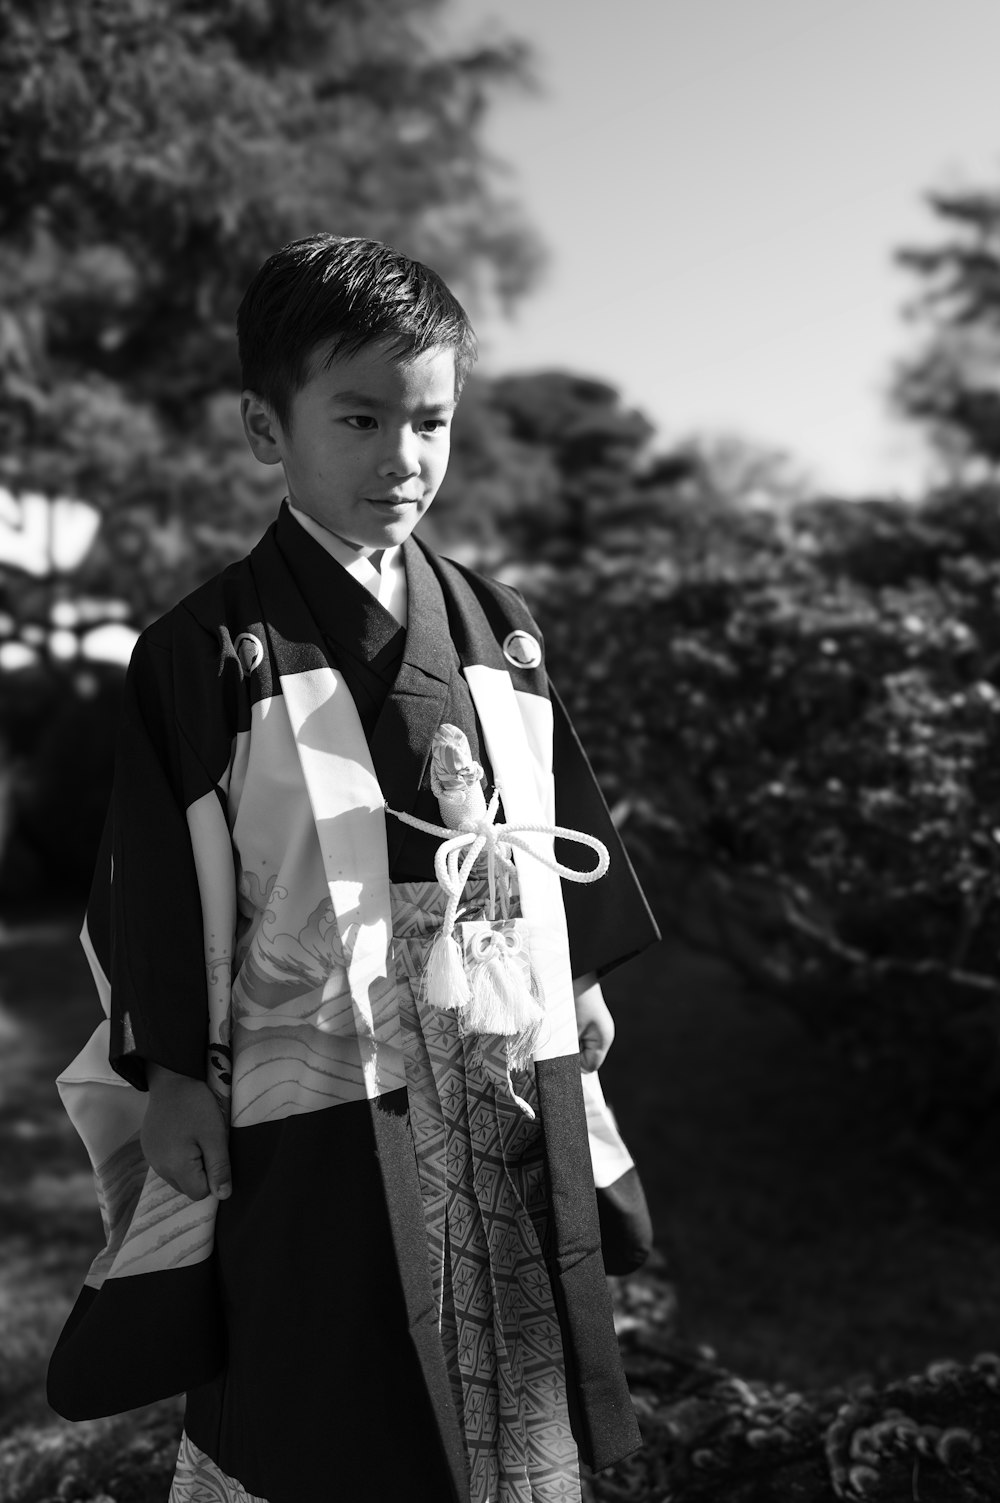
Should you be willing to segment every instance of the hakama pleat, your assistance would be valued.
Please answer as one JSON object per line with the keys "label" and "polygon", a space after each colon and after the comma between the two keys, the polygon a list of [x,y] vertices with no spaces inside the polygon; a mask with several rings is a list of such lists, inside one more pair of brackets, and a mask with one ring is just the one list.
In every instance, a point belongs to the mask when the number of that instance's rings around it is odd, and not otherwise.
{"label": "hakama pleat", "polygon": [[[507,1082],[506,1041],[495,1036],[463,1036],[459,1013],[430,1006],[420,984],[428,949],[441,923],[445,899],[436,883],[407,883],[393,886],[393,945],[412,1132],[419,1173],[438,1322],[456,1406],[464,1431],[469,1465],[471,1503],[577,1503],[580,1497],[579,1461],[569,1422],[562,1340],[543,1248],[548,1231],[542,1124],[531,1069],[515,1074],[513,1092]],[[486,896],[485,882],[468,887],[464,916],[480,919]],[[516,1101],[514,1092],[536,1111],[532,1119]]]}

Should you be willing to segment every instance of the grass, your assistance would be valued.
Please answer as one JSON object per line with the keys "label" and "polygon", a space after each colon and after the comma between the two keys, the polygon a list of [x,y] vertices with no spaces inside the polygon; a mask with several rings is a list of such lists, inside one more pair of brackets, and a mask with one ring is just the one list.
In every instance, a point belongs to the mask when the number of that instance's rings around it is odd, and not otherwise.
{"label": "grass", "polygon": [[[609,978],[607,990],[618,1024],[618,1039],[603,1073],[605,1088],[642,1173],[669,1276],[678,1287],[682,1338],[714,1349],[721,1365],[748,1379],[806,1391],[868,1377],[878,1382],[906,1376],[941,1356],[965,1360],[1000,1343],[1000,1272],[995,1223],[1000,1155],[983,1151],[963,1176],[931,1176],[906,1154],[901,1123],[865,1082],[849,1074],[773,1005],[748,997],[722,962],[669,940]],[[114,1498],[149,1503],[163,1496],[162,1478],[177,1423],[177,1407],[88,1427],[64,1425],[47,1410],[43,1389],[44,1360],[102,1237],[86,1157],[62,1112],[52,1081],[94,1028],[99,1009],[75,935],[75,914],[9,925],[0,935],[0,1321],[0,1455],[30,1434],[34,1451],[49,1449],[59,1486],[35,1480],[32,1499],[90,1497],[66,1481],[73,1455],[129,1457],[137,1444],[152,1470],[146,1492],[122,1484]]]}

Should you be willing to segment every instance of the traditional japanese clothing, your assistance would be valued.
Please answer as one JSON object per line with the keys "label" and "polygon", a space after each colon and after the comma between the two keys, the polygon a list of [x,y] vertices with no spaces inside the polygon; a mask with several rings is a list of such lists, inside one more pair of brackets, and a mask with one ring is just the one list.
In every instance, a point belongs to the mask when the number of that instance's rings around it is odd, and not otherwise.
{"label": "traditional japanese clothing", "polygon": [[[412,538],[403,545],[409,611],[406,629],[299,527],[286,506],[257,548],[142,634],[130,668],[112,811],[83,936],[109,1018],[60,1081],[62,1093],[95,1163],[107,1238],[50,1364],[50,1401],[76,1419],[187,1390],[185,1430],[172,1497],[176,1503],[309,1503],[346,1498],[526,1503],[578,1497],[576,1454],[600,1469],[639,1444],[611,1320],[594,1186],[644,1215],[636,1174],[605,1110],[595,1075],[581,1080],[571,976],[604,971],[656,939],[656,930],[579,744],[543,670],[538,629],[516,592],[437,557]],[[457,1014],[431,1006],[420,977],[446,903],[433,871],[439,839],[386,811],[441,824],[427,762],[441,725],[457,727],[500,795],[507,827],[566,825],[597,837],[611,849],[611,872],[597,887],[565,890],[549,864],[515,848],[512,896],[544,1001],[544,1022],[526,1067],[509,1077],[504,1038],[466,1033]],[[149,1171],[139,1147],[146,1060],[208,1081],[231,1122],[232,1199],[190,1202]],[[462,915],[482,918],[487,884],[474,872]],[[530,840],[552,863],[553,839],[535,832]]]}

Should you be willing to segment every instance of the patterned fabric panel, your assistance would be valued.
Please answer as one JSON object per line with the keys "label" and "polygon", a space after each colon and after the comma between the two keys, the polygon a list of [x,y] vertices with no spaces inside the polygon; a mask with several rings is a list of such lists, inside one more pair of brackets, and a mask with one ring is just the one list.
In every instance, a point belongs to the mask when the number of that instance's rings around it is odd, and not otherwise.
{"label": "patterned fabric panel", "polygon": [[231,1020],[221,1020],[213,1045],[232,1072],[232,1124],[242,1127],[364,1099],[367,1095],[400,1088],[404,1083],[396,1011],[388,981],[369,990],[372,1024],[362,1018],[352,998],[348,977],[357,925],[346,912],[340,925],[329,892],[310,802],[303,785],[295,743],[282,698],[255,704],[252,745],[238,783],[231,788],[230,815],[238,860],[235,974],[232,989]]}
{"label": "patterned fabric panel", "polygon": [[168,1503],[268,1503],[267,1499],[250,1493],[235,1479],[226,1475],[207,1455],[194,1444],[186,1434],[182,1434],[178,1457]]}
{"label": "patterned fabric panel", "polygon": [[[331,900],[327,895],[307,914],[296,904],[292,893],[272,881],[261,904],[232,992],[231,1035],[219,1040],[223,1058],[233,1058],[232,1124],[238,1128],[365,1098],[366,1075],[373,1071],[380,1091],[397,1089],[404,1083],[397,1011],[389,980],[373,987],[369,994],[375,1033],[358,1013],[348,987],[345,951]],[[245,873],[241,882],[240,912],[251,906],[252,877]]]}
{"label": "patterned fabric panel", "polygon": [[[457,1411],[463,1423],[469,1465],[471,1503],[579,1503],[580,1489],[578,1453],[570,1430],[561,1335],[543,1251],[547,1223],[542,1124],[521,1109],[507,1084],[506,1042],[496,1036],[462,1037],[457,1014],[432,1008],[422,996],[421,979],[429,945],[443,910],[443,897],[435,884],[404,884],[393,887],[393,944],[404,1038],[411,1125],[418,1162],[436,1309]],[[516,1093],[537,1109],[532,1070],[514,1075]],[[469,917],[479,917],[485,895],[485,883],[473,889]]]}
{"label": "patterned fabric panel", "polygon": [[211,1257],[214,1237],[214,1225],[217,1203],[212,1197],[194,1203],[163,1180],[149,1168],[140,1195],[118,1252],[108,1273],[108,1278],[128,1277],[143,1273],[189,1266]]}
{"label": "patterned fabric panel", "polygon": [[91,1266],[87,1279],[89,1285],[99,1288],[108,1274],[120,1250],[139,1200],[148,1169],[138,1138],[134,1136],[114,1152],[95,1170],[95,1183],[106,1241],[106,1246]]}

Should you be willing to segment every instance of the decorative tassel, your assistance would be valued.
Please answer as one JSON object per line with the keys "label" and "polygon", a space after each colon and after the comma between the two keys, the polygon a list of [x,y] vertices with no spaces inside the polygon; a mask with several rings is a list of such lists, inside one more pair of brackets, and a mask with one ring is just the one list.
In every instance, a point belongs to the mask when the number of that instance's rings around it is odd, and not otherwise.
{"label": "decorative tassel", "polygon": [[451,1011],[465,1009],[469,999],[469,986],[461,950],[453,934],[446,933],[441,929],[431,944],[423,976],[423,984],[428,1002],[436,1008]]}
{"label": "decorative tassel", "polygon": [[466,943],[469,1000],[463,1022],[466,1033],[483,1033],[518,1037],[538,1028],[544,1017],[538,984],[532,973],[520,933],[510,925],[500,927],[478,924],[462,925]]}
{"label": "decorative tassel", "polygon": [[523,1071],[529,1068],[533,1061],[542,1026],[542,1018],[538,1020],[515,1037],[510,1039],[507,1046],[508,1071]]}

